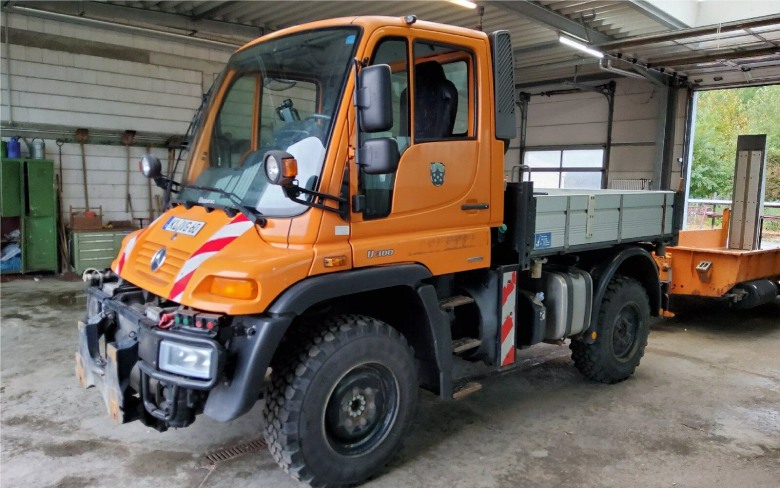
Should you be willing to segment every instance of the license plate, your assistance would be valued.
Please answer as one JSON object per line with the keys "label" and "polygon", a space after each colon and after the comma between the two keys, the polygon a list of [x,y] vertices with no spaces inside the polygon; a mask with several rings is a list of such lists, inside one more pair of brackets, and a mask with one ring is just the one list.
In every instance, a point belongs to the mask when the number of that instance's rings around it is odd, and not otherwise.
{"label": "license plate", "polygon": [[172,217],[163,225],[163,230],[185,235],[190,236],[194,236],[205,226],[205,222],[190,220],[176,217]]}

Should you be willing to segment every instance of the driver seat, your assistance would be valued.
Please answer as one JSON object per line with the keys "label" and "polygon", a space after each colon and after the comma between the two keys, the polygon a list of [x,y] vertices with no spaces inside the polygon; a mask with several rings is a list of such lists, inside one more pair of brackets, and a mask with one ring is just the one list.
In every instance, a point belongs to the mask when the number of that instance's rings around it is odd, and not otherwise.
{"label": "driver seat", "polygon": [[[428,61],[415,66],[415,139],[440,139],[452,136],[458,107],[458,91],[454,84],[446,78],[442,65],[435,61]],[[401,113],[408,113],[408,90],[404,89],[401,95]],[[405,117],[401,117],[400,124],[400,134],[408,134],[407,122]]]}

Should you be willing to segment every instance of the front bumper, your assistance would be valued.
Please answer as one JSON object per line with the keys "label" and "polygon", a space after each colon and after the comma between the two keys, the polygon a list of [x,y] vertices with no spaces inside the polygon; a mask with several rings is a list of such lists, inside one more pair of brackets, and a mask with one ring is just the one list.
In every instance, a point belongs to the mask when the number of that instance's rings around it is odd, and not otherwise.
{"label": "front bumper", "polygon": [[[148,298],[145,292],[108,274],[106,279],[114,280],[110,285],[88,286],[87,318],[79,324],[79,347],[76,356],[76,374],[83,387],[95,386],[100,390],[110,416],[118,423],[140,420],[147,425],[161,431],[171,427],[184,427],[193,422],[196,414],[202,413],[220,422],[230,421],[248,412],[260,397],[267,369],[276,350],[293,318],[290,314],[245,315],[228,317],[216,334],[178,330],[162,330],[146,316]],[[160,371],[157,367],[159,344],[163,339],[209,347],[217,351],[210,379],[205,381]],[[101,343],[106,344],[101,354]]]}
{"label": "front bumper", "polygon": [[[214,337],[203,337],[199,335],[161,330],[142,312],[143,306],[135,305],[140,289],[131,288],[109,295],[97,287],[87,287],[89,318],[78,323],[79,344],[76,356],[76,374],[81,385],[86,388],[94,386],[100,391],[110,416],[118,424],[139,420],[161,431],[170,426],[183,427],[192,422],[195,414],[202,410],[208,392],[216,386],[223,375],[227,352]],[[217,360],[212,362],[209,380],[194,379],[161,371],[157,368],[159,345],[163,339],[213,349]],[[106,345],[101,354],[101,341]]]}

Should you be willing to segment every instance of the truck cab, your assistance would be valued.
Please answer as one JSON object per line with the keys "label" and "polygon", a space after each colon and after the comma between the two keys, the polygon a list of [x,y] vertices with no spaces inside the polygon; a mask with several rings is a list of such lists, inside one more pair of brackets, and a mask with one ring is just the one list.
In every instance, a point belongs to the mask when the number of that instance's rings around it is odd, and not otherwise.
{"label": "truck cab", "polygon": [[388,460],[408,430],[420,386],[449,401],[478,390],[478,384],[453,376],[453,360],[468,360],[499,369],[513,366],[515,349],[570,338],[576,367],[594,380],[610,383],[625,380],[637,367],[647,340],[649,318],[665,306],[665,293],[652,257],[676,236],[672,192],[576,193],[535,191],[531,182],[504,182],[504,154],[516,130],[512,47],[509,36],[425,22],[411,16],[333,19],[274,32],[238,49],[217,79],[192,131],[181,180],[163,176],[159,160],[146,155],[141,165],[144,173],[166,189],[167,211],[147,227],[128,236],[110,270],[86,275],[88,302],[76,356],[76,373],[83,387],[98,386],[116,423],[138,420],[157,429],[190,426],[200,414],[228,422],[262,402],[265,417],[264,434],[276,461],[296,478],[317,485],[339,485],[364,481]]}

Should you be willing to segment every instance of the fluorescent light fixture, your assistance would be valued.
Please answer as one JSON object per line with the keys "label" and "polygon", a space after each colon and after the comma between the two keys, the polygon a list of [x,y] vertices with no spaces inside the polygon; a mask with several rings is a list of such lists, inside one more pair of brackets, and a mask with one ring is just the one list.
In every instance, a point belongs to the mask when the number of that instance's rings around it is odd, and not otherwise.
{"label": "fluorescent light fixture", "polygon": [[460,6],[465,8],[474,9],[477,7],[477,4],[471,1],[467,0],[448,0],[449,2]]}
{"label": "fluorescent light fixture", "polygon": [[592,56],[599,58],[603,58],[604,54],[598,50],[594,49],[583,43],[574,40],[564,35],[559,35],[559,41],[564,44],[586,53]]}

